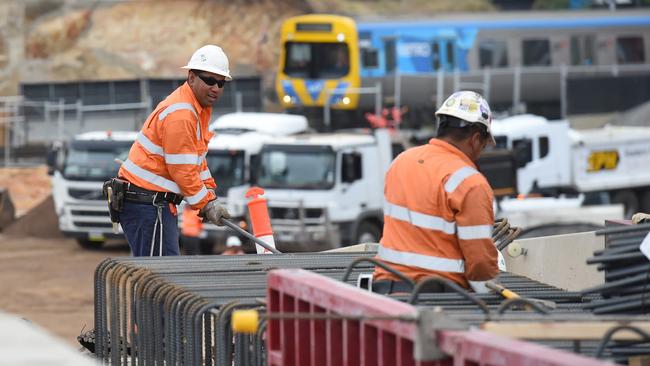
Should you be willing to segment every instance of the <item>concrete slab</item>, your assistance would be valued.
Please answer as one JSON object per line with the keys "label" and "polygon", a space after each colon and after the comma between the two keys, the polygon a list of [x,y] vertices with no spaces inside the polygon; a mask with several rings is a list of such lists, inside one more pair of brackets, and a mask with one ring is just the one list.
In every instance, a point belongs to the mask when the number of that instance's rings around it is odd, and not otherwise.
{"label": "concrete slab", "polygon": [[93,359],[80,353],[63,342],[53,337],[44,330],[28,321],[9,314],[0,312],[0,365],[25,366],[45,365],[52,366],[96,366],[100,364]]}
{"label": "concrete slab", "polygon": [[508,271],[517,274],[570,291],[578,291],[582,289],[604,283],[604,274],[596,270],[596,266],[586,264],[586,258],[593,256],[594,251],[604,249],[604,236],[596,236],[594,232],[585,232],[581,233],[568,234],[516,240],[511,245],[514,249],[518,244],[526,253],[513,258],[507,249],[504,254]]}

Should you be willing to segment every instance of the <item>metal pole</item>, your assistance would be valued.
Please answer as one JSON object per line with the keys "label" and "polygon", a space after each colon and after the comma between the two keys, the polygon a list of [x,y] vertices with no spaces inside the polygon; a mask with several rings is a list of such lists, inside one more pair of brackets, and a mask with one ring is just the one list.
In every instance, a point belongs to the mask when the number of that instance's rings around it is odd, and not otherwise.
{"label": "metal pole", "polygon": [[330,111],[330,93],[328,89],[325,89],[324,92],[325,102],[324,100],[323,112],[324,126],[327,131],[331,130],[330,129],[331,122]]}
{"label": "metal pole", "polygon": [[561,119],[565,119],[567,115],[567,66],[562,63],[560,71],[560,87]]}
{"label": "metal pole", "polygon": [[520,96],[521,78],[521,70],[520,66],[516,66],[514,70],[513,81],[513,101],[512,105],[513,113],[515,114],[519,113]]}
{"label": "metal pole", "polygon": [[9,166],[10,156],[10,149],[11,137],[10,139],[11,124],[12,122],[10,116],[7,116],[7,110],[6,105],[3,108],[2,118],[5,119],[4,128],[5,137],[4,156],[4,166],[7,167]]}
{"label": "metal pole", "polygon": [[491,70],[490,68],[486,68],[484,69],[483,82],[483,96],[488,102],[490,99],[491,79]]}
{"label": "metal pole", "polygon": [[376,91],[375,98],[375,114],[378,118],[381,114],[382,106],[382,87],[381,82],[376,82],[375,87]]}
{"label": "metal pole", "polygon": [[58,109],[57,129],[58,135],[58,140],[63,142],[64,136],[63,137],[64,132],[64,100],[62,97],[60,100],[59,98]]}
{"label": "metal pole", "polygon": [[442,69],[438,69],[437,73],[436,88],[436,109],[440,108],[443,102],[444,94],[444,73]]}
{"label": "metal pole", "polygon": [[77,120],[78,126],[83,127],[83,113],[82,108],[83,108],[81,99],[77,99],[76,104],[77,116]]}
{"label": "metal pole", "polygon": [[243,110],[243,94],[241,91],[237,91],[235,95],[235,103],[236,107],[235,108],[236,112],[242,112]]}
{"label": "metal pole", "polygon": [[399,109],[401,106],[401,74],[398,68],[395,73],[394,98],[394,104],[395,108]]}
{"label": "metal pole", "polygon": [[459,91],[460,87],[460,74],[458,68],[455,68],[453,71],[453,92],[455,92]]}

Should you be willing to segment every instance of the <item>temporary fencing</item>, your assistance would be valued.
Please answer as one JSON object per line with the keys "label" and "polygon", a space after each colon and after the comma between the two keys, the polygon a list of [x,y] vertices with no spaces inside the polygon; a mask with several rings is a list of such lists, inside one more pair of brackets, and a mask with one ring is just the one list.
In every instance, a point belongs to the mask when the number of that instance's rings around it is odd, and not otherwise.
{"label": "temporary fencing", "polygon": [[[441,309],[453,323],[444,322],[434,326],[449,330],[461,323],[463,329],[495,322],[514,321],[558,322],[570,320],[595,321],[592,315],[582,309],[582,304],[591,298],[575,292],[567,292],[517,275],[502,273],[500,283],[524,297],[552,300],[558,307],[540,313],[525,310],[495,294],[486,294],[430,293],[393,295],[391,299],[342,284],[354,285],[374,270],[370,260],[358,261],[361,256],[371,257],[373,253],[303,253],[294,254],[227,256],[204,256],[106,259],[97,267],[95,279],[95,353],[102,360],[113,365],[145,365],[168,364],[199,365],[267,365],[267,343],[271,348],[270,357],[282,357],[280,361],[272,358],[268,364],[291,364],[286,357],[317,359],[322,352],[339,354],[343,346],[353,353],[364,344],[375,344],[376,356],[369,350],[362,364],[400,364],[380,361],[381,357],[391,360],[413,353],[410,347],[391,334],[363,327],[357,338],[337,347],[326,338],[342,330],[324,320],[293,320],[275,324],[262,315],[256,334],[232,334],[230,317],[234,310],[255,309],[264,314],[269,305],[269,316],[278,311],[277,296],[285,303],[282,312],[288,312],[291,305],[295,313],[346,314],[327,308],[337,303],[351,300],[344,295],[350,291],[363,302],[381,303],[386,314],[393,314],[395,309]],[[475,332],[455,333],[450,331],[436,341],[444,354],[459,358],[450,351],[454,344],[486,341],[488,337]],[[542,340],[545,345],[594,356],[600,343],[594,339],[587,341],[564,340],[560,341]],[[523,342],[507,341],[504,345],[515,347],[509,357],[533,357],[533,353],[565,357],[566,363],[546,363],[569,365],[574,360],[586,360],[570,354],[555,354],[553,350],[524,343],[537,351],[530,353],[521,353]],[[278,289],[269,276],[274,268],[303,268],[310,271],[285,272],[282,288]],[[277,356],[277,342],[283,343],[296,341],[292,356]],[[277,324],[293,325],[295,337],[290,339],[286,328],[279,341]],[[413,326],[399,321],[391,321],[389,329],[399,331]],[[486,349],[505,355],[507,347],[485,345]],[[393,355],[382,353],[384,348],[401,343]],[[378,315],[372,312],[351,312],[355,316]],[[608,358],[612,353],[607,349],[600,354]],[[319,346],[332,344],[325,352]],[[433,365],[437,363],[420,362],[412,364]],[[305,348],[316,347],[312,353]],[[281,290],[284,295],[272,295]],[[290,279],[298,283],[289,285]]]}

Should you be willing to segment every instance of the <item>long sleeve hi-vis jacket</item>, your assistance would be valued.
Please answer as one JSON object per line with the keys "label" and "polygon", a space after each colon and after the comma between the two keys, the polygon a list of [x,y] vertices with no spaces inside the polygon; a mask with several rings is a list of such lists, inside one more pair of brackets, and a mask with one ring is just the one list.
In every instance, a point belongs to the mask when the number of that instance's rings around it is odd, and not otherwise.
{"label": "long sleeve hi-vis jacket", "polygon": [[171,192],[183,195],[186,202],[194,209],[200,209],[217,196],[211,188],[217,188],[208,168],[205,157],[208,144],[213,134],[208,131],[209,120],[212,112],[212,107],[202,108],[186,82],[160,103],[147,119],[130,150],[128,158],[120,168],[118,175],[137,186],[154,191]]}
{"label": "long sleeve hi-vis jacket", "polygon": [[[440,139],[433,139],[426,145],[410,149],[398,156],[387,173],[385,186],[384,229],[377,257],[416,281],[431,275],[438,275],[451,280],[466,288],[483,288],[485,281],[493,279],[498,273],[496,248],[491,238],[493,223],[493,192],[484,176],[477,171],[476,167],[469,158],[454,146]],[[375,272],[375,279],[398,279],[378,266]]]}

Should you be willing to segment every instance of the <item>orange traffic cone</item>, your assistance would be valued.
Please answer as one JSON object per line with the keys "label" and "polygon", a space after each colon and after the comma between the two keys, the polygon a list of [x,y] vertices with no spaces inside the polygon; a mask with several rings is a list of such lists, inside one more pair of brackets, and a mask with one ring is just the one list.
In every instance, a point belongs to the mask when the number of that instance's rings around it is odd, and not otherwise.
{"label": "orange traffic cone", "polygon": [[[251,187],[246,193],[245,197],[250,199],[247,204],[253,229],[253,234],[259,239],[275,248],[275,244],[267,206],[266,199],[260,196],[264,194],[264,190],[259,187]],[[271,254],[271,252],[259,245],[256,245],[257,254]]]}

